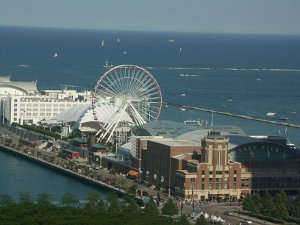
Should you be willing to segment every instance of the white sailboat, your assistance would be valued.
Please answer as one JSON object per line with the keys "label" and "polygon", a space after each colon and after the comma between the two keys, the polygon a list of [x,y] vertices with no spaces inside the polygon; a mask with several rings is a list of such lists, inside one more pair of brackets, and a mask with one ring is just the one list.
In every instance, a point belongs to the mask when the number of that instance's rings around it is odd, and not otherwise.
{"label": "white sailboat", "polygon": [[59,57],[58,56],[57,52],[55,52],[53,56],[55,58]]}
{"label": "white sailboat", "polygon": [[105,45],[104,40],[102,40],[101,45],[101,47],[104,47]]}
{"label": "white sailboat", "polygon": [[117,42],[120,43],[120,39],[118,37]]}
{"label": "white sailboat", "polygon": [[179,53],[182,52],[182,48],[179,48]]}

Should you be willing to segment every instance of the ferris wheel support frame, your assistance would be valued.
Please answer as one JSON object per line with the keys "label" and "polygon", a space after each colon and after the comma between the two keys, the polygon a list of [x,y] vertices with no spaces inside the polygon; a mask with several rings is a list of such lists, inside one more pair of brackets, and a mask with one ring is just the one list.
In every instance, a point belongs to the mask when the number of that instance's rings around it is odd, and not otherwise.
{"label": "ferris wheel support frame", "polygon": [[[96,84],[94,92],[93,101],[92,99],[94,119],[99,121],[101,129],[97,132],[96,136],[101,133],[100,138],[109,141],[118,127],[120,121],[124,119],[124,116],[129,116],[134,124],[140,125],[146,123],[149,121],[158,119],[162,105],[162,100],[160,88],[153,75],[143,68],[133,65],[121,65],[110,69],[100,77]],[[109,99],[109,101],[113,100],[117,107],[119,107],[107,120],[101,123],[98,119],[96,110],[97,106],[97,101],[100,99]]]}

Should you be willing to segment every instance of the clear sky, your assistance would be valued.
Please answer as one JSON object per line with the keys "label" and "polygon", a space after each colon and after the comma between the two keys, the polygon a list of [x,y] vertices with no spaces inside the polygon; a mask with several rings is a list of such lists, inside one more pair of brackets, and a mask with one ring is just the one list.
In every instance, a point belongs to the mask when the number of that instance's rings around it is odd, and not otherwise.
{"label": "clear sky", "polygon": [[0,26],[26,26],[49,27],[74,28],[128,30],[167,31],[190,32],[240,33],[290,34],[300,34],[300,0],[0,0]]}

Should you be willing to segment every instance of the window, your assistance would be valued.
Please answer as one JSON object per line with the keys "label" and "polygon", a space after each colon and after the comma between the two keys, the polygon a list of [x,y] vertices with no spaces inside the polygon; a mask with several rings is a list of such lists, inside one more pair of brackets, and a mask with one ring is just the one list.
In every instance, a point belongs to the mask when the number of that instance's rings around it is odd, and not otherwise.
{"label": "window", "polygon": [[237,174],[237,170],[235,168],[234,173],[235,174]]}
{"label": "window", "polygon": [[202,190],[205,190],[205,185],[203,183],[201,186]]}
{"label": "window", "polygon": [[202,175],[205,175],[205,170],[202,170]]}
{"label": "window", "polygon": [[224,189],[228,189],[227,183],[224,183]]}
{"label": "window", "polygon": [[217,189],[220,190],[222,189],[222,184],[217,184]]}
{"label": "window", "polygon": [[17,102],[17,99],[14,99],[14,102]]}
{"label": "window", "polygon": [[209,187],[210,191],[212,188],[212,184],[210,182]]}
{"label": "window", "polygon": [[216,178],[217,183],[218,182],[222,182],[222,178]]}

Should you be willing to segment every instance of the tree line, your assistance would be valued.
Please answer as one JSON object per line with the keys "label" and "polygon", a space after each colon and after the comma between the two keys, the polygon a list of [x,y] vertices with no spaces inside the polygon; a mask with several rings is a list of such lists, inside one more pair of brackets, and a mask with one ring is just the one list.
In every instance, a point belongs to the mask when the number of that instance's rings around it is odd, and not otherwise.
{"label": "tree line", "polygon": [[[41,193],[34,199],[26,192],[20,192],[17,200],[9,195],[5,194],[0,195],[0,224],[13,225],[25,224],[38,225],[70,225],[78,224],[87,225],[135,225],[139,224],[152,225],[190,225],[190,223],[185,215],[178,216],[178,208],[171,198],[164,204],[160,211],[152,197],[144,208],[139,205],[134,197],[128,195],[121,201],[115,193],[108,193],[105,200],[101,199],[98,192],[93,191],[88,193],[83,204],[76,196],[71,193],[64,194],[59,204],[54,204],[52,196],[47,193]],[[201,218],[197,221],[196,225],[206,225],[206,220],[202,224]]]}
{"label": "tree line", "polygon": [[255,193],[256,194],[246,196],[242,204],[243,210],[249,212],[253,216],[273,222],[278,223],[283,223],[286,221],[290,222],[294,222],[300,225],[300,194],[293,200],[287,196],[284,191],[280,191],[273,196],[268,192],[263,193],[265,194]]}

